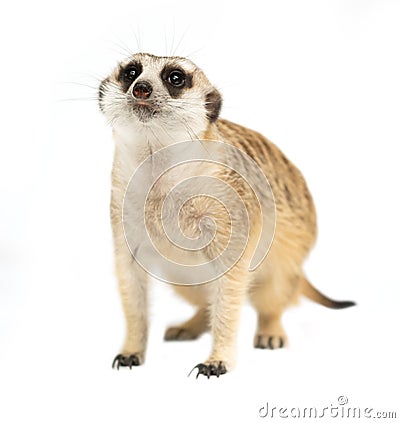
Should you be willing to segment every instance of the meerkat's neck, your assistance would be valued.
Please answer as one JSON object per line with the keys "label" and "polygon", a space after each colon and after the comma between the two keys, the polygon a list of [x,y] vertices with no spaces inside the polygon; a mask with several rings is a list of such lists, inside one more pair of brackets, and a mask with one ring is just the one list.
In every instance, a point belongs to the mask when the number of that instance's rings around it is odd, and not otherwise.
{"label": "meerkat's neck", "polygon": [[114,175],[118,177],[114,179],[121,182],[123,187],[126,187],[132,176],[140,166],[143,163],[160,150],[165,149],[161,156],[157,155],[157,160],[151,162],[151,168],[147,167],[149,174],[143,177],[153,180],[154,174],[158,174],[160,170],[160,166],[164,169],[171,169],[167,173],[157,185],[157,189],[160,196],[165,195],[175,184],[183,179],[200,174],[208,174],[213,172],[206,163],[197,162],[190,165],[182,165],[176,166],[176,158],[173,151],[169,151],[167,147],[179,143],[187,141],[198,143],[205,139],[215,139],[216,128],[212,129],[215,125],[208,125],[206,130],[200,131],[194,138],[189,138],[187,132],[178,127],[171,131],[166,135],[165,131],[156,127],[140,128],[135,126],[114,128],[113,133],[115,142]]}
{"label": "meerkat's neck", "polygon": [[113,134],[116,146],[116,150],[120,152],[120,154],[129,156],[137,165],[154,153],[161,149],[179,142],[194,141],[217,138],[215,125],[209,124],[205,129],[196,128],[196,130],[188,130],[184,126],[177,125],[166,128],[156,125],[144,125],[129,125],[121,126],[113,129]]}

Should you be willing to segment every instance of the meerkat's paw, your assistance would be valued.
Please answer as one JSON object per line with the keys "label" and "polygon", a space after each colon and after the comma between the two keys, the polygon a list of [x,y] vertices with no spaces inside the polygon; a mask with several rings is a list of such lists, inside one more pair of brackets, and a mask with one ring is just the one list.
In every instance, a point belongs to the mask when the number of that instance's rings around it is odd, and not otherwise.
{"label": "meerkat's paw", "polygon": [[227,373],[227,369],[225,363],[222,361],[206,361],[205,363],[201,363],[195,366],[189,374],[189,377],[196,368],[198,372],[196,376],[196,380],[198,378],[200,374],[203,375],[207,376],[208,380],[211,376],[216,376],[218,377],[223,374]]}
{"label": "meerkat's paw", "polygon": [[114,359],[112,364],[112,368],[116,368],[118,371],[120,367],[129,367],[130,369],[134,366],[138,366],[142,364],[143,364],[143,355],[139,353],[138,353],[128,355],[122,354],[118,354]]}
{"label": "meerkat's paw", "polygon": [[164,340],[170,341],[185,340],[194,340],[204,333],[208,330],[208,321],[207,310],[203,308],[198,310],[197,311],[192,318],[181,324],[177,326],[169,327],[166,331],[164,335]]}
{"label": "meerkat's paw", "polygon": [[166,331],[164,335],[164,340],[169,341],[179,341],[194,340],[198,338],[200,334],[187,328],[183,327],[171,327],[166,330]]}
{"label": "meerkat's paw", "polygon": [[287,344],[287,338],[285,334],[274,335],[264,334],[257,334],[254,339],[254,348],[265,349],[276,349],[285,347]]}

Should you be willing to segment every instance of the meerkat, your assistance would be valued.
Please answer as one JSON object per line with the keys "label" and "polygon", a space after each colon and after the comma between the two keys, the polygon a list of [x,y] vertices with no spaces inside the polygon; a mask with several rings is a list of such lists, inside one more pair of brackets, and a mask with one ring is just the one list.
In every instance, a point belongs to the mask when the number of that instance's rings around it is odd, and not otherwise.
{"label": "meerkat", "polygon": [[[258,320],[254,338],[254,348],[275,349],[287,346],[287,337],[281,323],[282,314],[288,306],[296,303],[301,295],[325,306],[338,309],[355,305],[350,301],[334,301],[322,294],[308,282],[301,267],[315,242],[317,233],[316,214],[313,200],[301,173],[273,143],[259,133],[219,117],[222,104],[221,94],[193,62],[184,57],[161,57],[138,52],[120,63],[101,83],[99,89],[99,107],[112,127],[115,149],[112,172],[111,219],[114,242],[116,272],[126,323],[126,338],[122,349],[113,362],[113,368],[138,366],[144,363],[148,331],[148,272],[137,262],[128,245],[123,225],[123,208],[132,213],[133,226],[138,231],[134,241],[137,249],[144,248],[143,221],[135,216],[137,206],[134,199],[126,200],[125,195],[131,176],[141,163],[165,147],[191,140],[194,147],[203,140],[213,140],[233,146],[251,158],[260,168],[269,182],[275,204],[274,225],[274,236],[267,255],[257,269],[249,272],[249,265],[259,236],[261,225],[260,208],[253,193],[233,171],[214,167],[209,163],[183,164],[183,170],[177,166],[168,177],[158,180],[148,197],[149,230],[160,242],[161,250],[173,250],[165,236],[160,219],[160,211],[170,190],[179,179],[206,174],[227,182],[237,190],[246,205],[251,225],[245,250],[234,265],[218,278],[203,284],[173,284],[175,291],[197,309],[192,317],[180,325],[167,328],[164,339],[168,341],[193,340],[210,330],[212,336],[212,348],[209,357],[196,366],[197,375],[219,376],[234,368],[236,337],[242,304],[247,297],[257,312]],[[207,259],[220,253],[226,245],[233,232],[229,214],[215,199],[199,196],[190,201],[179,216],[181,229],[189,237],[198,235],[201,217],[211,216],[217,228],[213,247],[206,245],[197,252],[197,258]],[[154,266],[158,266],[158,256],[153,256]],[[172,257],[180,257],[178,247]],[[189,279],[194,275],[189,272],[183,276]],[[169,280],[174,282],[174,275],[169,275]]]}

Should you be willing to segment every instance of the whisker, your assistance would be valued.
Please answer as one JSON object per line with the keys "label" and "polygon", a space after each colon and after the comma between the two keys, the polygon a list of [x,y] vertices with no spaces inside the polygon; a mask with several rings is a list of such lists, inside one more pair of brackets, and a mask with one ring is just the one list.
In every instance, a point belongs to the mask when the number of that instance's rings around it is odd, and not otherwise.
{"label": "whisker", "polygon": [[97,91],[99,87],[97,86],[93,86],[88,84],[72,81],[64,81],[63,84],[67,84],[72,85],[81,86],[92,89]]}
{"label": "whisker", "polygon": [[139,26],[136,26],[136,30],[132,28],[133,34],[135,38],[138,51],[141,52],[143,51],[143,47],[142,43],[141,32]]}
{"label": "whisker", "polygon": [[[158,145],[154,146],[156,147],[156,149],[164,147],[162,142],[156,134],[153,129],[151,125],[147,127],[149,129],[153,136],[156,141],[157,141]],[[150,150],[151,152],[153,149],[151,147],[148,137],[146,137],[147,139],[147,143]]]}
{"label": "whisker", "polygon": [[188,54],[182,57],[188,58],[186,59],[191,59],[195,57],[196,54],[204,50],[205,48],[205,46],[201,47],[197,48],[199,49],[194,50]]}
{"label": "whisker", "polygon": [[172,56],[173,47],[175,42],[175,22],[173,25],[173,33],[172,38],[171,49],[169,53],[169,56]]}
{"label": "whisker", "polygon": [[179,40],[178,44],[177,45],[173,51],[173,54],[171,55],[175,56],[177,51],[181,44],[184,38],[189,30],[191,26],[190,23],[186,28]]}
{"label": "whisker", "polygon": [[132,54],[129,48],[128,48],[123,45],[122,45],[122,41],[119,41],[121,44],[118,43],[114,41],[110,41],[111,46],[109,48],[112,52],[116,53],[123,58],[131,56]]}
{"label": "whisker", "polygon": [[188,134],[190,137],[192,141],[197,140],[199,139],[196,134],[190,126],[184,117],[180,116],[179,115],[179,120],[182,122],[186,129]]}
{"label": "whisker", "polygon": [[65,98],[57,99],[54,101],[59,102],[66,102],[83,101],[93,101],[97,102],[98,100],[98,98],[97,97],[89,98],[81,97],[83,98]]}

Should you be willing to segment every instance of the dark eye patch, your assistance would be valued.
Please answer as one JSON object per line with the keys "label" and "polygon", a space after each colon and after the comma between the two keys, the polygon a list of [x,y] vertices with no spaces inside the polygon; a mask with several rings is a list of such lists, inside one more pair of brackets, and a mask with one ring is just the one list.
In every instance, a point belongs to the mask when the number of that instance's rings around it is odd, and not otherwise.
{"label": "dark eye patch", "polygon": [[172,64],[164,67],[160,75],[162,81],[164,85],[167,89],[169,93],[172,98],[178,98],[185,89],[190,89],[192,86],[192,82],[193,78],[192,74],[187,73],[179,67]]}
{"label": "dark eye patch", "polygon": [[121,85],[124,92],[127,92],[132,83],[136,80],[141,73],[142,73],[143,69],[142,65],[138,62],[132,62],[126,65],[121,66],[118,74],[118,78],[117,78]]}

